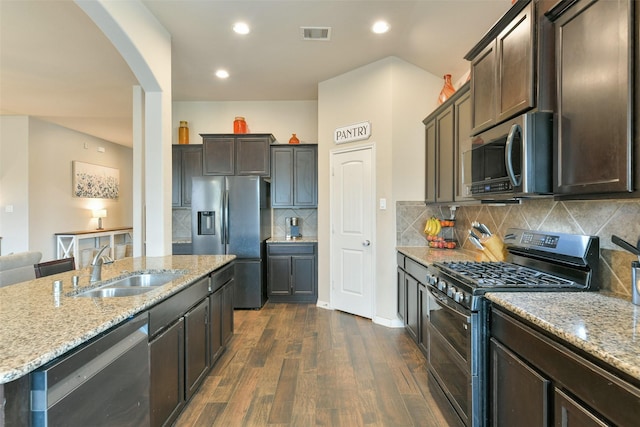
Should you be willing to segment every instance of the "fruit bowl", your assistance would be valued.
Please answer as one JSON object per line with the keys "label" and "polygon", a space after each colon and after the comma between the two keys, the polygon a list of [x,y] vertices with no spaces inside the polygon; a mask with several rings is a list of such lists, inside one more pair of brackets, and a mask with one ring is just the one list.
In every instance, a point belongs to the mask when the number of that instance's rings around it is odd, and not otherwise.
{"label": "fruit bowl", "polygon": [[428,244],[429,248],[440,249],[455,249],[458,245],[456,240],[450,239],[446,239],[442,237],[438,236],[427,236]]}

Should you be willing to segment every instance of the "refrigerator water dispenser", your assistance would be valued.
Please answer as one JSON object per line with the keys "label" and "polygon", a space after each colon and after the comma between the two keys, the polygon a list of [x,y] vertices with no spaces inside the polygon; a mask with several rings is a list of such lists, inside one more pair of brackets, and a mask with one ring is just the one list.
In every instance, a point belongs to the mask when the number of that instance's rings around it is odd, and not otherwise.
{"label": "refrigerator water dispenser", "polygon": [[198,235],[215,235],[215,211],[198,211],[197,215],[198,221]]}

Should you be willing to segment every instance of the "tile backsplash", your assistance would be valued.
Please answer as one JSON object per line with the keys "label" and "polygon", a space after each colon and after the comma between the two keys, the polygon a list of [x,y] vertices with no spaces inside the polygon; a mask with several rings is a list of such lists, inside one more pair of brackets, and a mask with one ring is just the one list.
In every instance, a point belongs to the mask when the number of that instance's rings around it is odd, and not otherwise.
{"label": "tile backsplash", "polygon": [[[631,300],[631,274],[630,263],[638,258],[613,244],[610,237],[614,234],[635,245],[640,235],[640,201],[633,200],[579,201],[555,201],[549,198],[525,200],[520,204],[508,205],[487,205],[459,206],[455,212],[456,223],[454,232],[463,249],[475,250],[473,246],[468,240],[468,230],[474,220],[486,224],[493,233],[503,236],[509,227],[577,234],[594,235],[600,237],[600,270],[598,280],[602,289],[625,299]],[[426,222],[432,215],[441,218],[451,219],[451,212],[448,206],[425,206],[424,202],[401,201],[396,203],[396,245],[401,246],[427,246],[427,240],[423,230]]]}

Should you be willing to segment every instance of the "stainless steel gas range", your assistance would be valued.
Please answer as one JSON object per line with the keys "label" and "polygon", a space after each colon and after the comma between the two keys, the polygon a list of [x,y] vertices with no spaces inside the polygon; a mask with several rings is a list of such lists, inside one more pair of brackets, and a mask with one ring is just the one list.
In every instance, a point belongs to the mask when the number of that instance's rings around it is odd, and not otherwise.
{"label": "stainless steel gas range", "polygon": [[483,297],[486,292],[514,292],[595,291],[597,286],[593,279],[597,274],[599,255],[599,237],[550,232],[510,229],[504,237],[504,242],[509,254],[507,262],[436,262],[430,266],[427,278],[429,321],[429,361],[431,378],[443,392],[463,424],[467,426],[484,426],[488,424],[487,395],[489,320],[489,302]]}

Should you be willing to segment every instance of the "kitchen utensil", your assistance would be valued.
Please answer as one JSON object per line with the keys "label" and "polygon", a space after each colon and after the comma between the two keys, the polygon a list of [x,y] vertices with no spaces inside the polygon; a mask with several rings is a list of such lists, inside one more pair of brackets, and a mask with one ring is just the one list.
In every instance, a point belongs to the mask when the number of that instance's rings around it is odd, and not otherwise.
{"label": "kitchen utensil", "polygon": [[472,231],[474,230],[469,229],[468,231],[470,236],[474,237],[476,239],[480,240],[480,237],[476,234]]}
{"label": "kitchen utensil", "polygon": [[492,234],[486,225],[482,223],[479,224],[480,229],[482,229],[484,234],[487,234],[488,236],[492,236]]}
{"label": "kitchen utensil", "polygon": [[476,221],[475,221],[473,222],[472,223],[472,227],[476,229],[478,231],[484,236],[489,237],[491,236],[491,232],[489,230],[485,225],[480,223]]}
{"label": "kitchen utensil", "polygon": [[485,249],[481,242],[480,241],[476,236],[470,234],[469,239],[470,242],[480,250],[484,251]]}
{"label": "kitchen utensil", "polygon": [[626,241],[615,235],[612,235],[611,239],[613,243],[633,254],[637,256],[640,263],[640,249],[632,245]]}

